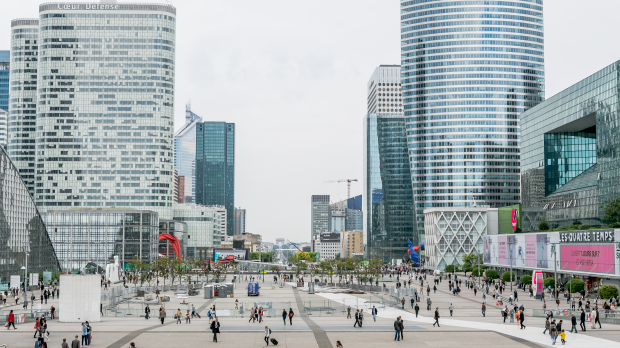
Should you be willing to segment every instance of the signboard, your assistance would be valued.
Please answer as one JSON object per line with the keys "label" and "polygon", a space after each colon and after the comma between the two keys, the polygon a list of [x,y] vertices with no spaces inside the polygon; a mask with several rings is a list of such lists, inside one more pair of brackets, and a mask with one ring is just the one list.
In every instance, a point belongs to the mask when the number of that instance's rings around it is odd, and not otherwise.
{"label": "signboard", "polygon": [[560,245],[560,261],[560,268],[564,270],[578,270],[588,272],[595,272],[600,273],[615,274],[614,247],[613,245]]}
{"label": "signboard", "polygon": [[615,240],[613,231],[570,231],[568,232],[559,232],[560,238],[560,243],[613,243]]}
{"label": "signboard", "polygon": [[520,204],[510,206],[498,208],[498,230],[499,234],[503,234],[518,233],[522,231],[521,206]]}
{"label": "signboard", "polygon": [[20,275],[11,275],[10,278],[10,288],[20,288],[20,286],[21,280]]}
{"label": "signboard", "polygon": [[49,284],[51,282],[52,276],[52,272],[43,272],[43,281],[45,284]]}
{"label": "signboard", "polygon": [[34,285],[38,285],[39,281],[39,274],[37,273],[30,273],[29,285],[31,286]]}
{"label": "signboard", "polygon": [[213,256],[214,254],[214,261],[225,260],[247,260],[249,255],[247,249],[214,249]]}
{"label": "signboard", "polygon": [[502,265],[507,264],[506,259],[506,237],[498,237],[498,243],[499,257],[498,264]]}
{"label": "signboard", "polygon": [[506,251],[506,255],[507,259],[506,262],[508,265],[512,265],[515,266],[516,264],[516,236],[512,235],[513,236],[507,236]]}
{"label": "signboard", "polygon": [[548,257],[550,245],[548,245],[547,234],[536,234],[536,268],[548,268],[548,263],[549,257]]}
{"label": "signboard", "polygon": [[392,264],[395,265],[401,265],[402,263],[402,259],[392,259]]}
{"label": "signboard", "polygon": [[536,265],[536,238],[535,234],[530,236],[525,236],[525,265],[529,267],[535,267]]}

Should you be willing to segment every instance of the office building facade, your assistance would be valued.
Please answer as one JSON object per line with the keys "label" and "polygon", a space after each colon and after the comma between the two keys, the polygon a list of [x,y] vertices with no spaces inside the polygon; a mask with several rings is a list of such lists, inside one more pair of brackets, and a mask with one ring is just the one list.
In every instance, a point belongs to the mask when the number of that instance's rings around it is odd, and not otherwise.
{"label": "office building facade", "polygon": [[54,248],[46,230],[46,227],[24,182],[21,178],[17,169],[12,162],[4,149],[0,149],[0,279],[5,281],[9,280],[11,275],[21,275],[22,279],[24,274],[20,267],[26,266],[26,256],[29,272],[51,271],[56,272],[60,271],[60,266]]}
{"label": "office building facade", "polygon": [[406,259],[407,239],[417,244],[420,239],[414,223],[415,217],[413,206],[413,197],[405,131],[405,120],[402,114],[368,114],[364,120],[364,191],[362,197],[364,209],[364,232],[367,240],[368,254],[369,258],[378,258],[385,261],[396,255],[401,259]]}
{"label": "office building facade", "polygon": [[520,129],[519,114],[536,105],[544,100],[543,10],[542,1],[480,2],[401,0],[401,74],[408,143],[418,229],[424,229],[424,208],[463,207],[476,203],[498,207],[516,204],[520,201],[519,175],[520,163]]}
{"label": "office building facade", "polygon": [[196,125],[196,203],[204,205],[219,205],[224,206],[227,212],[226,223],[226,234],[230,236],[234,234],[234,214],[235,162],[235,124],[223,122],[203,122]]}
{"label": "office building facade", "polygon": [[187,239],[186,256],[191,258],[196,257],[205,260],[211,255],[213,248],[220,247],[221,242],[220,221],[221,217],[214,207],[208,207],[190,203],[174,204],[172,208],[174,221],[182,222],[187,225]]}
{"label": "office building facade", "polygon": [[402,92],[400,88],[401,81],[401,72],[400,65],[381,65],[376,68],[367,85],[367,104],[368,114],[385,113],[398,113],[403,112],[403,105]]}
{"label": "office building facade", "polygon": [[56,3],[46,3],[39,6],[39,55],[37,97],[36,183],[35,200],[41,211],[77,208],[117,208],[148,209],[158,212],[161,218],[170,218],[173,191],[173,137],[176,9],[170,5],[135,4],[127,3],[60,5]]}
{"label": "office building facade", "polygon": [[234,235],[239,235],[246,232],[246,209],[236,208],[235,208],[234,229]]}
{"label": "office building facade", "polygon": [[331,216],[330,195],[311,195],[311,240],[317,239],[322,233],[327,233],[331,232]]}
{"label": "office building facade", "polygon": [[8,153],[18,170],[30,193],[34,196],[35,182],[35,162],[37,103],[37,93],[39,34],[39,19],[16,19],[11,21],[11,63],[9,101],[8,132]]}
{"label": "office building facade", "polygon": [[75,273],[92,263],[104,269],[106,264],[114,262],[114,256],[118,256],[121,265],[125,266],[133,259],[138,259],[149,262],[158,259],[159,218],[157,212],[144,210],[102,209],[78,209],[76,210],[49,210],[42,215],[48,229],[49,237],[53,244],[63,271],[68,271]]}
{"label": "office building facade", "polygon": [[1,146],[6,149],[7,144],[8,140],[8,128],[7,130],[8,122],[8,112],[4,110],[0,109],[0,146]]}
{"label": "office building facade", "polygon": [[607,224],[603,207],[607,202],[620,197],[620,161],[614,154],[620,151],[620,146],[615,135],[619,128],[616,105],[620,96],[616,87],[620,82],[618,75],[620,68],[620,61],[612,64],[557,94],[521,115],[522,129],[522,175],[521,179],[523,224],[523,231],[536,231],[544,215],[550,228],[563,227],[577,223],[593,226]]}
{"label": "office building facade", "polygon": [[0,50],[0,109],[8,112],[9,108],[9,91],[10,59],[10,51],[6,50]]}
{"label": "office building facade", "polygon": [[346,210],[335,209],[334,210],[332,206],[331,215],[331,227],[330,232],[340,232],[346,230]]}
{"label": "office building facade", "polygon": [[184,258],[187,256],[188,228],[185,222],[170,220],[159,220],[159,234],[168,234],[172,237],[177,239],[179,243],[180,255],[177,255],[174,247],[170,241],[166,239],[160,239],[158,245],[158,257],[178,258],[176,257]]}
{"label": "office building facade", "polygon": [[178,199],[178,203],[194,203],[196,192],[195,180],[196,172],[196,125],[203,119],[191,111],[191,104],[187,103],[186,108],[185,125],[175,133],[174,140],[174,165],[178,170],[179,175],[182,179],[183,184],[178,191],[181,193]]}

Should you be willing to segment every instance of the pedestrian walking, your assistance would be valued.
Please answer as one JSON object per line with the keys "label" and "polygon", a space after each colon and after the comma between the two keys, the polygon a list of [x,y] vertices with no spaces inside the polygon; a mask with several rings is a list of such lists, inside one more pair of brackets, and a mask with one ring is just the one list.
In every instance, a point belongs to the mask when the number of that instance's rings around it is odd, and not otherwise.
{"label": "pedestrian walking", "polygon": [[[255,320],[254,317],[254,307],[252,307],[250,311],[250,317],[248,322]],[[211,312],[209,309],[209,318],[210,316],[210,312]]]}
{"label": "pedestrian walking", "polygon": [[598,307],[595,307],[594,312],[592,312],[596,314],[594,324],[598,323],[599,325],[599,329],[603,328],[601,327],[599,311],[598,312]]}
{"label": "pedestrian walking", "polygon": [[401,339],[404,340],[404,322],[401,316],[399,316],[398,319],[400,321],[401,325]]}
{"label": "pedestrian walking", "polygon": [[217,338],[217,334],[220,333],[220,324],[218,320],[218,318],[215,318],[212,323],[211,322],[210,328],[213,334],[213,342],[218,342]]}
{"label": "pedestrian walking", "polygon": [[431,297],[427,297],[427,311],[430,311],[431,310],[431,306],[432,302],[430,298]]}
{"label": "pedestrian walking", "polygon": [[483,317],[487,316],[485,315],[486,311],[486,307],[484,303],[483,302],[481,309],[483,316]]}
{"label": "pedestrian walking", "polygon": [[439,317],[440,319],[438,308],[437,306],[435,312],[434,316],[435,322],[433,325],[434,327],[436,323],[438,327],[440,327],[438,321]]}
{"label": "pedestrian walking", "polygon": [[293,308],[289,308],[289,314],[288,312],[289,322],[292,327],[292,318],[293,318],[295,314],[292,309]]}
{"label": "pedestrian walking", "polygon": [[411,297],[410,302],[411,307],[413,310],[415,302],[415,301],[413,297]]}
{"label": "pedestrian walking", "polygon": [[347,308],[347,319],[350,319],[351,317],[351,308],[350,304]]}
{"label": "pedestrian walking", "polygon": [[520,310],[519,313],[519,317],[520,329],[525,329],[526,326],[522,323],[524,323],[524,315],[523,310]]}
{"label": "pedestrian walking", "polygon": [[[191,312],[191,316],[192,318],[196,317],[196,310],[194,304],[192,304]],[[234,308],[237,309],[237,307]]]}
{"label": "pedestrian walking", "polygon": [[401,328],[403,325],[401,321],[400,322],[400,317],[397,317],[395,321],[394,320],[395,337],[394,341],[400,341],[401,334],[402,330]]}
{"label": "pedestrian walking", "polygon": [[13,310],[10,310],[10,312],[8,316],[7,323],[7,330],[10,330],[11,324],[13,327],[15,331],[16,329],[15,324],[15,320],[13,312]]}
{"label": "pedestrian walking", "polygon": [[147,305],[145,308],[145,319],[148,320],[149,318],[150,312],[150,308],[148,304]]}
{"label": "pedestrian walking", "polygon": [[355,320],[354,327],[355,327],[359,324],[361,328],[361,325],[359,321],[359,310],[357,310],[355,314]]}
{"label": "pedestrian walking", "polygon": [[87,336],[88,335],[87,328],[84,322],[82,322],[82,346],[84,346],[88,345],[88,341]]}
{"label": "pedestrian walking", "polygon": [[404,309],[405,301],[406,303],[404,296],[401,300],[401,309]]}
{"label": "pedestrian walking", "polygon": [[284,327],[286,324],[287,312],[285,308],[284,310],[283,308],[282,317],[284,323]]}
{"label": "pedestrian walking", "polygon": [[452,318],[453,314],[453,310],[454,308],[452,302],[449,307],[450,315]]}
{"label": "pedestrian walking", "polygon": [[551,329],[551,324],[548,316],[545,323],[545,331],[544,329],[543,334],[546,334],[547,331]]}
{"label": "pedestrian walking", "polygon": [[186,312],[185,318],[186,324],[191,324],[191,316],[189,308]]}
{"label": "pedestrian walking", "polygon": [[180,312],[180,308],[178,308],[176,313],[175,314],[174,318],[177,320],[176,323],[177,324],[181,324],[181,319],[183,315],[181,311]]}
{"label": "pedestrian walking", "polygon": [[159,317],[162,325],[164,324],[164,320],[166,316],[166,312],[163,306],[161,306],[159,310]]}
{"label": "pedestrian walking", "polygon": [[585,313],[583,309],[581,309],[580,320],[580,326],[583,332],[584,331],[585,333],[586,329],[585,322],[586,321],[586,317]]}
{"label": "pedestrian walking", "polygon": [[418,317],[419,309],[419,307],[417,303],[416,303],[414,308],[415,312],[416,318]]}
{"label": "pedestrian walking", "polygon": [[266,343],[266,346],[270,345],[269,344],[269,339],[271,332],[271,331],[266,324],[265,329],[265,335],[264,339]]}
{"label": "pedestrian walking", "polygon": [[80,348],[80,342],[78,338],[78,336],[77,334],[71,344],[71,348]]}
{"label": "pedestrian walking", "polygon": [[552,325],[550,330],[550,334],[551,340],[553,345],[556,345],[555,344],[557,337],[558,336],[556,327],[553,325]]}
{"label": "pedestrian walking", "polygon": [[578,330],[576,329],[577,321],[576,317],[575,317],[574,313],[571,313],[571,328],[570,332],[572,333],[574,329],[575,334]]}
{"label": "pedestrian walking", "polygon": [[374,305],[373,308],[372,307],[371,312],[374,322],[376,322],[377,309]]}

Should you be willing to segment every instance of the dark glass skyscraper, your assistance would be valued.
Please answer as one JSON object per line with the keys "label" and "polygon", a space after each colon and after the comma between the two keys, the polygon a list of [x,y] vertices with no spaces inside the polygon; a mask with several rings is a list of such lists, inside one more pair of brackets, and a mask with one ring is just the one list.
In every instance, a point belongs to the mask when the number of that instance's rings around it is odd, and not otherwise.
{"label": "dark glass skyscraper", "polygon": [[235,164],[235,124],[223,122],[205,122],[197,124],[196,133],[196,203],[204,205],[221,205],[225,207],[227,212],[226,233],[231,237],[234,233],[234,186]]}
{"label": "dark glass skyscraper", "polygon": [[[10,51],[6,50],[0,50],[0,109],[8,112],[9,87],[9,78],[10,56]],[[6,132],[6,128],[4,131]]]}
{"label": "dark glass skyscraper", "polygon": [[386,261],[392,258],[407,259],[407,239],[411,240],[416,246],[419,242],[414,223],[414,216],[413,195],[407,148],[407,140],[405,130],[405,119],[401,113],[396,114],[370,114],[366,116],[364,126],[364,192],[362,196],[365,210],[364,214],[368,256]]}

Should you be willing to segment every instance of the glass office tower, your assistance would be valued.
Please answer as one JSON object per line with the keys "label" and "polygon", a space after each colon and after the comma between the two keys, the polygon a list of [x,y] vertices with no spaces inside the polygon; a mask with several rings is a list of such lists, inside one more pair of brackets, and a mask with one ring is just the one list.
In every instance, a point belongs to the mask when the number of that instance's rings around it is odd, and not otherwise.
{"label": "glass office tower", "polygon": [[7,283],[12,275],[20,275],[23,282],[24,272],[21,267],[26,265],[26,257],[28,257],[28,272],[52,271],[57,272],[61,270],[57,257],[43,221],[37,210],[34,202],[18,172],[4,149],[0,148],[0,279],[3,283]]}
{"label": "glass office tower", "polygon": [[413,198],[405,129],[405,120],[402,114],[370,114],[365,117],[364,124],[364,192],[362,197],[365,210],[364,217],[368,256],[386,261],[393,259],[408,259],[407,249],[408,245],[407,239],[411,240],[414,245],[418,245],[419,241],[415,232]]}
{"label": "glass office tower", "polygon": [[235,163],[235,124],[223,122],[205,122],[197,124],[196,133],[196,203],[207,206],[214,205],[224,206],[226,210],[226,234],[230,236],[234,235],[234,185]]}
{"label": "glass office tower", "polygon": [[179,197],[179,203],[193,203],[195,195],[196,148],[196,125],[203,119],[191,111],[191,104],[186,104],[186,110],[185,125],[175,133],[174,142],[174,165],[178,172],[178,176],[180,177],[179,184],[184,186],[179,190],[183,193],[183,197]]}
{"label": "glass office tower", "polygon": [[10,76],[11,86],[9,96],[8,138],[7,151],[14,164],[17,168],[31,195],[34,195],[35,165],[35,156],[37,97],[37,76],[39,19],[16,19],[11,21],[11,68]]}
{"label": "glass office tower", "polygon": [[61,6],[53,3],[40,5],[39,59],[36,158],[36,186],[35,199],[40,210],[98,207],[144,209],[156,211],[163,220],[171,218],[173,182],[173,140],[176,9],[170,5],[118,3],[102,4],[74,4]]}
{"label": "glass office tower", "polygon": [[463,207],[474,203],[499,207],[520,203],[519,175],[520,169],[519,114],[544,100],[543,12],[542,0],[485,1],[401,0],[401,73],[410,162],[418,230],[423,230],[424,207]]}
{"label": "glass office tower", "polygon": [[9,81],[10,59],[10,51],[6,50],[0,50],[0,109],[8,112],[9,87]]}

